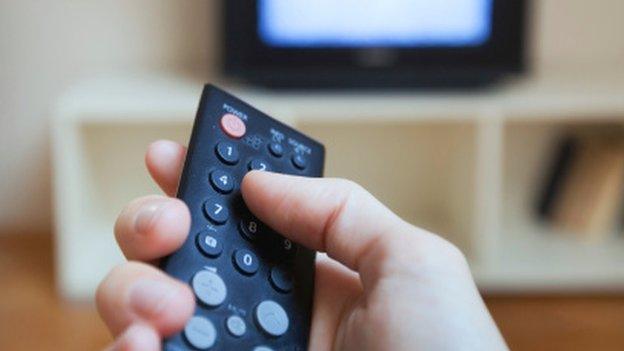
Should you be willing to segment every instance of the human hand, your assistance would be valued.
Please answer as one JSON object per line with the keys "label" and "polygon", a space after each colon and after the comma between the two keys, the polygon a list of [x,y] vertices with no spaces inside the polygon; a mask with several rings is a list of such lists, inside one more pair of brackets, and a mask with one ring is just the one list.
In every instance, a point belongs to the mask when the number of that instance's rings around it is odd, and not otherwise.
{"label": "human hand", "polygon": [[[317,350],[506,350],[507,346],[490,316],[477,290],[464,257],[457,248],[440,237],[406,223],[359,186],[347,180],[306,178],[254,171],[245,176],[241,185],[242,194],[248,207],[258,218],[288,238],[309,248],[328,253],[317,257],[313,317],[309,349]],[[134,200],[121,213],[115,226],[115,234],[122,251],[130,261],[114,268],[99,286],[96,297],[99,313],[117,340],[109,347],[114,350],[160,350],[160,339],[182,329],[196,307],[193,293],[187,285],[170,277],[151,264],[179,248],[187,237],[190,225],[190,215],[184,203],[177,199],[163,196],[150,196]],[[150,145],[146,157],[146,164],[153,178],[168,196],[174,196],[184,161],[185,149],[174,142],[160,141]]]}

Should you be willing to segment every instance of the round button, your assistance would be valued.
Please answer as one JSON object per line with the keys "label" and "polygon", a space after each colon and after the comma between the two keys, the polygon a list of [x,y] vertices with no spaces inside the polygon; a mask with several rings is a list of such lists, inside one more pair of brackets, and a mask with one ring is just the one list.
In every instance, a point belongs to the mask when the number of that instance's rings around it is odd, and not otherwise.
{"label": "round button", "polygon": [[233,138],[240,138],[246,134],[246,128],[245,123],[237,116],[229,113],[224,115],[223,115],[220,121],[220,125],[225,134]]}
{"label": "round button", "polygon": [[223,162],[227,164],[232,165],[236,164],[239,160],[239,154],[238,149],[235,144],[228,142],[219,142],[215,148],[218,158]]}
{"label": "round button", "polygon": [[307,166],[307,162],[306,158],[303,155],[299,154],[293,154],[291,158],[292,164],[297,168],[301,170],[304,170]]}
{"label": "round button", "polygon": [[213,307],[219,306],[225,299],[227,295],[227,289],[223,280],[217,273],[206,270],[202,270],[194,275],[191,285],[195,294],[199,300],[208,306]]}
{"label": "round button", "polygon": [[265,300],[258,305],[255,310],[255,319],[260,329],[271,336],[278,337],[284,334],[287,330],[289,326],[289,319],[284,309],[276,302],[269,300]]}
{"label": "round button", "polygon": [[252,351],[273,351],[273,349],[269,347],[265,346],[257,346],[255,347],[254,347]]}
{"label": "round button", "polygon": [[214,345],[217,337],[217,332],[212,322],[204,317],[194,316],[189,320],[184,329],[184,335],[187,341],[195,348],[202,350],[208,349]]}
{"label": "round button", "polygon": [[264,160],[258,159],[252,159],[248,164],[248,170],[270,171],[270,166]]}
{"label": "round button", "polygon": [[279,291],[286,293],[291,291],[293,286],[292,276],[289,270],[282,266],[276,266],[271,269],[269,277],[271,283],[274,288]]}
{"label": "round button", "polygon": [[213,237],[214,236],[209,235],[207,231],[202,231],[197,236],[197,245],[202,253],[208,257],[215,258],[219,256],[223,252],[223,247],[220,241]]}
{"label": "round button", "polygon": [[297,245],[290,240],[286,238],[279,236],[278,237],[278,250],[280,255],[284,258],[291,258],[294,256],[297,251]]}
{"label": "round button", "polygon": [[243,237],[250,241],[254,241],[258,236],[260,232],[261,228],[261,223],[254,217],[246,219],[241,219],[239,226],[239,230]]}
{"label": "round button", "polygon": [[259,268],[259,263],[257,258],[255,254],[249,250],[245,249],[240,249],[234,252],[233,261],[236,268],[242,273],[247,275],[251,275],[257,272]]}
{"label": "round button", "polygon": [[234,182],[232,176],[227,172],[220,170],[215,170],[210,173],[210,182],[213,187],[218,191],[225,194],[231,192],[234,188]]}
{"label": "round button", "polygon": [[226,327],[229,332],[235,337],[239,337],[243,336],[246,332],[246,324],[244,320],[240,317],[235,315],[231,315],[233,316],[228,317],[226,321]]}
{"label": "round button", "polygon": [[209,220],[216,224],[224,224],[227,220],[229,216],[229,212],[227,208],[224,203],[216,199],[210,199],[205,202],[203,207],[204,213]]}
{"label": "round button", "polygon": [[279,143],[275,142],[272,142],[268,144],[268,147],[271,154],[276,157],[280,157],[283,155],[284,151],[284,150],[283,146]]}

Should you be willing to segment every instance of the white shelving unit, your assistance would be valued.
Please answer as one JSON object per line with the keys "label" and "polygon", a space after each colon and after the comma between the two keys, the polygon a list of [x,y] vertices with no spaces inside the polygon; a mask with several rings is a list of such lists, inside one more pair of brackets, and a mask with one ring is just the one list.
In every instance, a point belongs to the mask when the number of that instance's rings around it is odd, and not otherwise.
{"label": "white shelving unit", "polygon": [[[531,205],[556,137],[572,125],[624,122],[624,74],[574,73],[575,79],[559,74],[513,82],[503,88],[475,93],[440,93],[370,92],[365,93],[277,92],[229,87],[232,92],[272,115],[314,136],[328,147],[326,175],[347,177],[360,182],[407,220],[443,235],[463,249],[469,259],[480,288],[487,291],[570,290],[624,289],[624,238],[615,234],[608,241],[595,243],[583,242],[565,233],[557,233],[533,219]],[[116,215],[126,202],[137,196],[157,192],[143,166],[143,154],[148,142],[158,138],[171,138],[186,144],[203,82],[175,77],[125,76],[90,80],[76,86],[60,98],[52,128],[56,222],[57,271],[61,293],[68,298],[89,299],[98,282],[122,257],[114,242],[112,229]]]}

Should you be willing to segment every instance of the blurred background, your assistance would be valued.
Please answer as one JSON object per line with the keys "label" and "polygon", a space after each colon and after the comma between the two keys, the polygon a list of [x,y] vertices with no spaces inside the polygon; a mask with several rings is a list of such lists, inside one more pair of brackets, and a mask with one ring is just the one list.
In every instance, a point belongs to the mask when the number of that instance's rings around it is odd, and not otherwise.
{"label": "blurred background", "polygon": [[[356,179],[408,221],[434,231],[456,243],[466,253],[485,301],[513,350],[620,350],[624,344],[624,200],[624,20],[624,2],[617,0],[534,0],[529,3],[490,0],[394,1],[336,4],[332,2],[167,0],[46,1],[0,1],[0,350],[86,350],[103,348],[111,339],[93,307],[93,292],[98,281],[122,257],[114,243],[112,228],[116,214],[131,198],[156,191],[143,165],[143,153],[150,140],[167,137],[186,144],[203,83],[213,81],[259,108],[317,138],[328,147],[326,175]],[[379,18],[393,18],[392,26]]]}

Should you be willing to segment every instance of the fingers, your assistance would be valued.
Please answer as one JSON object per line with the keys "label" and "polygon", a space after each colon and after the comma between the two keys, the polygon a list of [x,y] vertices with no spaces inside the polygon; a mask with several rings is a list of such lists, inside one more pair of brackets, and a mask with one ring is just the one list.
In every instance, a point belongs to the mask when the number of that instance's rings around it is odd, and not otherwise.
{"label": "fingers", "polygon": [[136,199],[126,206],[119,216],[115,225],[115,236],[123,253],[128,259],[148,261],[162,257],[174,251],[182,245],[188,234],[191,222],[189,210],[182,200],[154,195]]}
{"label": "fingers", "polygon": [[161,346],[160,337],[155,329],[147,325],[137,323],[130,326],[117,338],[113,344],[106,349],[106,351],[161,351]]}
{"label": "fingers", "polygon": [[319,254],[316,261],[315,286],[315,290],[313,306],[313,320],[310,333],[310,339],[309,350],[325,350],[338,349],[336,340],[340,332],[340,326],[343,319],[345,317],[343,311],[347,311],[349,307],[358,302],[357,296],[361,296],[362,290],[362,285],[356,273],[350,270],[343,265],[329,258],[325,255]]}
{"label": "fingers", "polygon": [[[329,256],[361,274],[365,278],[367,267],[374,268],[375,264],[389,254],[389,244],[396,243],[407,236],[406,229],[414,230],[362,188],[354,183],[346,180],[296,177],[264,172],[250,172],[244,179],[242,185],[243,196],[247,205],[258,217],[280,233],[310,248],[320,251],[326,251]],[[366,267],[361,264],[372,263]]]}
{"label": "fingers", "polygon": [[186,148],[176,142],[165,140],[159,140],[149,145],[145,158],[145,162],[149,172],[156,182],[167,195],[172,196],[176,194],[179,181],[183,168],[186,152]]}
{"label": "fingers", "polygon": [[[166,336],[181,330],[194,311],[195,306],[194,297],[188,286],[170,277],[153,267],[146,264],[134,262],[128,262],[113,269],[100,285],[96,293],[96,303],[100,314],[112,333],[116,336],[131,325],[138,324],[146,325],[154,329],[158,335]],[[147,333],[144,329],[140,330],[142,341]]]}

